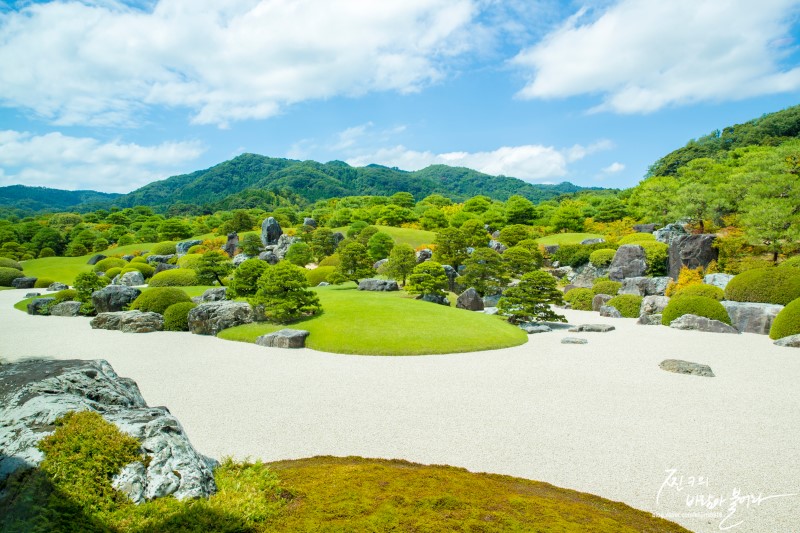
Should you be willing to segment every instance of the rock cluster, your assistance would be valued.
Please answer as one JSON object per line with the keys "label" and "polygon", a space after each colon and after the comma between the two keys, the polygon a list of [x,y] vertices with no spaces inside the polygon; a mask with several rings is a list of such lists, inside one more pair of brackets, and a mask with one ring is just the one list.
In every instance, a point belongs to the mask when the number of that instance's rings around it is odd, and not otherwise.
{"label": "rock cluster", "polygon": [[113,312],[121,311],[127,306],[131,304],[141,293],[139,289],[123,285],[109,285],[101,289],[92,293],[92,303],[98,313]]}
{"label": "rock cluster", "polygon": [[164,321],[162,315],[154,312],[144,312],[137,310],[131,310],[127,311],[107,312],[100,313],[90,321],[90,325],[94,329],[116,330],[128,333],[145,333],[163,330],[163,325]]}

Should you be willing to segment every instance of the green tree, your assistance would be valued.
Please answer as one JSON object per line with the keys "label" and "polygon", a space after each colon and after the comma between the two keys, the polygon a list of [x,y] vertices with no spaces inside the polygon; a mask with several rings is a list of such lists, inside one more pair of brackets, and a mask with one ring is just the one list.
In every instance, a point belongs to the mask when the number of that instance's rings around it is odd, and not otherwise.
{"label": "green tree", "polygon": [[501,255],[508,271],[513,277],[518,278],[527,273],[538,269],[541,265],[541,253],[538,261],[532,252],[522,246],[519,245],[509,248]]}
{"label": "green tree", "polygon": [[65,247],[64,243],[64,239],[60,232],[53,228],[49,227],[41,227],[32,238],[31,242],[38,251],[46,247],[53,249],[57,255],[62,253]]}
{"label": "green tree", "polygon": [[258,281],[258,289],[255,295],[251,300],[251,304],[255,306],[263,306],[264,314],[268,320],[284,324],[317,314],[323,310],[316,293],[308,289],[308,283],[303,269],[292,264],[287,261],[282,261],[277,264],[266,269]]}
{"label": "green tree", "polygon": [[599,222],[610,222],[620,220],[626,216],[627,216],[627,210],[625,204],[620,199],[615,196],[611,196],[603,200],[598,206],[594,219]]}
{"label": "green tree", "polygon": [[447,218],[441,209],[434,207],[429,207],[424,211],[422,216],[419,221],[424,230],[435,230],[448,227],[449,223]]}
{"label": "green tree", "polygon": [[228,287],[232,297],[247,297],[252,296],[256,293],[258,286],[258,281],[268,267],[266,262],[256,258],[252,258],[244,261],[234,270],[232,279]]}
{"label": "green tree", "polygon": [[413,270],[417,264],[416,259],[416,254],[414,250],[410,245],[403,243],[399,243],[393,247],[389,255],[389,259],[385,266],[385,274],[395,280],[400,280],[405,286],[407,277]]}
{"label": "green tree", "polygon": [[461,226],[460,231],[464,234],[465,244],[469,247],[477,248],[487,246],[490,240],[490,236],[484,226],[484,223],[478,219],[472,219],[467,221]]}
{"label": "green tree", "polygon": [[495,250],[488,248],[477,248],[464,263],[465,267],[460,283],[465,286],[472,287],[482,296],[489,294],[495,294],[508,284],[509,279],[506,267],[500,254]]}
{"label": "green tree", "polygon": [[564,200],[551,216],[550,222],[554,232],[581,232],[584,228],[584,216],[581,207],[575,202]]}
{"label": "green tree", "polygon": [[330,228],[320,227],[313,232],[312,236],[311,247],[314,257],[319,261],[335,252],[337,243],[334,234]]}
{"label": "green tree", "polygon": [[295,242],[290,247],[286,254],[285,259],[293,264],[297,266],[303,267],[313,261],[313,255],[310,246],[303,242]]}
{"label": "green tree", "polygon": [[368,253],[373,261],[377,261],[388,257],[395,244],[391,236],[383,232],[376,232],[369,240],[367,244]]}
{"label": "green tree", "polygon": [[500,232],[498,238],[499,241],[507,246],[511,247],[516,245],[521,241],[530,238],[530,228],[526,226],[518,224],[515,224],[504,227]]}
{"label": "green tree", "polygon": [[429,295],[442,297],[446,295],[445,291],[448,287],[448,281],[446,273],[443,267],[440,263],[433,261],[425,261],[415,267],[409,277],[408,282],[404,288],[409,292],[414,294]]}
{"label": "green tree", "polygon": [[247,211],[243,210],[235,210],[231,219],[227,220],[220,228],[219,230],[221,234],[236,232],[244,232],[253,230],[257,222],[251,217]]}
{"label": "green tree", "polygon": [[434,243],[435,249],[432,259],[440,264],[447,264],[457,269],[468,256],[466,240],[463,233],[458,228],[446,228],[437,233]]}
{"label": "green tree", "polygon": [[179,240],[187,238],[191,236],[191,228],[186,223],[179,219],[171,218],[162,222],[158,227],[158,235],[160,240],[165,241]]}
{"label": "green tree", "polygon": [[244,236],[240,243],[240,247],[243,253],[251,257],[255,257],[259,255],[263,249],[259,235],[252,233],[244,235]]}
{"label": "green tree", "polygon": [[217,281],[220,285],[224,286],[223,278],[229,274],[232,270],[233,266],[227,255],[223,252],[219,250],[211,250],[206,252],[199,258],[197,268],[198,282],[201,284],[210,285]]}
{"label": "green tree", "polygon": [[415,204],[414,198],[412,194],[408,192],[397,192],[390,197],[389,200],[392,204],[405,208],[413,208]]}
{"label": "green tree", "polygon": [[513,195],[506,201],[505,210],[506,219],[509,224],[523,224],[530,225],[536,217],[536,211],[535,207],[531,201],[519,195]]}
{"label": "green tree", "polygon": [[350,242],[339,248],[338,253],[341,261],[329,278],[329,281],[334,284],[339,284],[348,281],[357,281],[363,278],[367,278],[375,274],[373,266],[373,262],[370,258],[366,247],[362,244],[358,242]]}
{"label": "green tree", "polygon": [[529,321],[552,321],[567,322],[566,318],[556,313],[551,309],[550,305],[563,305],[563,295],[557,287],[557,280],[547,272],[537,270],[524,275],[517,286],[508,288],[500,299],[498,305],[498,309],[500,313],[509,317],[509,322],[518,323]]}
{"label": "green tree", "polygon": [[491,198],[482,195],[478,195],[469,199],[464,203],[463,207],[463,211],[480,214],[486,211],[491,206],[492,202]]}

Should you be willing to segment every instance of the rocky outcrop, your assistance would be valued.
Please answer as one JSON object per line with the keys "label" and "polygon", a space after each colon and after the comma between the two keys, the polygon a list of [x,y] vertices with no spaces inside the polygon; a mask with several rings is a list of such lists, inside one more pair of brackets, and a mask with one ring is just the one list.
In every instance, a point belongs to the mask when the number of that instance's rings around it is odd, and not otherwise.
{"label": "rocky outcrop", "polygon": [[155,266],[154,272],[153,276],[154,275],[166,270],[171,270],[179,268],[177,265],[175,265],[163,262],[158,262]]}
{"label": "rocky outcrop", "polygon": [[599,312],[600,316],[604,317],[613,318],[622,318],[621,312],[612,306],[604,305],[600,307]]}
{"label": "rocky outcrop", "polygon": [[17,289],[33,289],[38,278],[34,277],[20,277],[12,280],[11,282],[11,286]]}
{"label": "rocky outcrop", "polygon": [[359,281],[358,286],[358,290],[365,291],[376,291],[380,292],[399,291],[399,287],[396,281],[370,278]]}
{"label": "rocky outcrop", "polygon": [[591,239],[586,239],[580,242],[581,245],[589,245],[598,244],[606,242],[605,239],[601,238],[589,238]]}
{"label": "rocky outcrop", "polygon": [[374,269],[380,273],[381,273],[379,269],[383,267],[388,263],[388,259],[384,258],[379,260],[374,263],[373,264],[373,269]]}
{"label": "rocky outcrop", "polygon": [[100,261],[107,258],[108,257],[102,254],[94,254],[87,262],[88,265],[95,265]]}
{"label": "rocky outcrop", "polygon": [[259,254],[258,258],[263,261],[267,262],[268,264],[273,265],[277,264],[280,260],[274,252],[270,250],[263,252]]}
{"label": "rocky outcrop", "polygon": [[227,287],[213,287],[204,291],[200,298],[201,298],[201,302],[213,302],[227,300]]}
{"label": "rocky outcrop", "polygon": [[473,311],[480,311],[484,310],[484,303],[482,298],[474,288],[469,288],[459,295],[456,302],[456,307],[462,309]]}
{"label": "rocky outcrop", "polygon": [[140,441],[145,460],[127,465],[112,483],[136,503],[170,495],[179,499],[207,497],[216,491],[212,469],[215,463],[196,452],[178,421],[163,407],[150,408],[146,404],[135,382],[118,376],[106,361],[62,360],[32,360],[0,366],[0,449],[0,482],[19,469],[35,467],[43,460],[43,454],[37,447],[39,441],[53,432],[55,420],[71,411],[95,411],[124,432]]}
{"label": "rocky outcrop", "polygon": [[281,227],[274,217],[268,217],[262,222],[261,231],[261,241],[264,246],[276,245],[280,236],[283,234]]}
{"label": "rocky outcrop", "polygon": [[189,329],[192,333],[206,335],[216,335],[224,329],[253,322],[254,314],[252,307],[246,302],[223,301],[203,303],[189,311],[188,322]]}
{"label": "rocky outcrop", "polygon": [[177,255],[184,255],[190,252],[188,250],[194,246],[202,245],[202,241],[197,239],[190,239],[192,240],[187,240],[176,243],[176,251]]}
{"label": "rocky outcrop", "polygon": [[240,253],[235,255],[232,259],[232,263],[234,267],[238,267],[242,263],[248,259],[252,258],[246,254],[242,253]]}
{"label": "rocky outcrop", "polygon": [[606,305],[607,302],[613,298],[613,295],[603,294],[598,294],[593,297],[592,302],[592,310],[596,312]]}
{"label": "rocky outcrop", "polygon": [[800,348],[800,333],[795,335],[788,336],[779,339],[774,342],[775,345],[783,347],[787,347]]}
{"label": "rocky outcrop", "polygon": [[608,275],[608,268],[595,266],[588,262],[587,264],[580,266],[575,269],[575,274],[570,283],[576,287],[586,288],[590,288],[594,285],[594,280],[600,277],[604,277]]}
{"label": "rocky outcrop", "polygon": [[682,224],[678,223],[672,223],[674,224],[669,224],[662,228],[654,231],[656,241],[670,245],[673,240],[678,236],[684,235],[688,235],[688,233]]}
{"label": "rocky outcrop", "polygon": [[640,317],[642,316],[658,314],[662,313],[669,302],[670,298],[665,296],[653,295],[648,295],[643,298],[640,308]]}
{"label": "rocky outcrop", "polygon": [[638,325],[662,325],[662,314],[657,313],[655,314],[645,315],[641,315],[638,319],[636,323]]}
{"label": "rocky outcrop", "polygon": [[705,284],[712,285],[724,290],[729,282],[734,276],[729,274],[717,273],[705,275],[703,281]]}
{"label": "rocky outcrop", "polygon": [[745,333],[754,333],[768,335],[773,321],[777,315],[784,307],[783,305],[758,303],[729,301],[725,300],[721,302],[731,319],[731,323],[738,330]]}
{"label": "rocky outcrop", "polygon": [[298,237],[291,237],[284,234],[279,237],[274,249],[273,252],[279,259],[279,260],[285,258],[286,254],[293,243],[302,242],[302,240]]}
{"label": "rocky outcrop", "polygon": [[669,325],[671,328],[683,330],[694,330],[706,332],[738,334],[740,333],[737,329],[720,321],[707,318],[691,314],[685,314],[673,320]]}
{"label": "rocky outcrop", "polygon": [[488,242],[488,247],[502,254],[507,248],[507,246],[500,242],[496,240],[493,239]]}
{"label": "rocky outcrop", "polygon": [[550,332],[553,331],[551,327],[545,324],[541,324],[533,322],[527,322],[519,324],[519,327],[529,334],[534,334]]}
{"label": "rocky outcrop", "polygon": [[442,296],[431,294],[425,294],[418,298],[423,301],[437,304],[441,305],[450,306],[450,302],[448,298],[444,296]]}
{"label": "rocky outcrop", "polygon": [[132,287],[121,285],[110,285],[92,293],[92,303],[98,313],[113,312],[121,311],[130,304],[141,294],[140,290]]}
{"label": "rocky outcrop", "polygon": [[145,284],[145,280],[143,274],[138,270],[136,271],[132,271],[121,274],[115,277],[112,283],[115,285],[122,285],[131,287],[136,286],[140,286]]}
{"label": "rocky outcrop", "polygon": [[670,279],[669,277],[644,277],[642,276],[629,278],[622,280],[622,285],[618,294],[631,294],[641,296],[664,295]]}
{"label": "rocky outcrop", "polygon": [[225,244],[222,248],[225,253],[231,258],[235,256],[235,252],[239,245],[239,238],[238,233],[232,232],[227,235],[227,240]]}
{"label": "rocky outcrop", "polygon": [[659,365],[660,368],[666,371],[675,373],[700,376],[705,377],[716,377],[710,367],[706,365],[685,361],[683,360],[669,359],[662,361]]}
{"label": "rocky outcrop", "polygon": [[305,217],[303,223],[304,226],[307,226],[313,228],[317,228],[317,223],[315,219],[310,217]]}
{"label": "rocky outcrop", "polygon": [[33,300],[27,304],[27,313],[30,315],[45,315],[49,314],[49,307],[56,299],[51,297],[47,297],[45,298],[37,298]]}
{"label": "rocky outcrop", "polygon": [[717,237],[712,234],[703,234],[701,235],[678,235],[673,238],[669,247],[669,268],[668,273],[671,278],[677,279],[680,269],[684,266],[693,269],[700,267],[706,268],[711,262],[718,259],[719,251],[713,245]]}
{"label": "rocky outcrop", "polygon": [[432,251],[427,248],[422,249],[416,252],[416,260],[417,264],[419,264],[429,260],[432,258]]}
{"label": "rocky outcrop", "polygon": [[171,260],[176,257],[176,254],[167,254],[163,255],[151,255],[146,258],[147,263],[152,265],[159,263],[167,263]]}
{"label": "rocky outcrop", "polygon": [[50,307],[50,315],[54,316],[71,317],[80,316],[81,303],[74,301],[65,301]]}
{"label": "rocky outcrop", "polygon": [[128,311],[121,311],[100,313],[90,321],[90,325],[94,329],[116,330],[127,333],[146,333],[163,330],[163,326],[164,320],[162,315],[154,312],[144,312],[137,310],[132,310]]}
{"label": "rocky outcrop", "polygon": [[656,229],[657,224],[649,223],[651,224],[641,224],[633,225],[632,228],[634,232],[641,233],[648,233],[652,234]]}
{"label": "rocky outcrop", "polygon": [[291,349],[295,349],[304,348],[306,339],[310,335],[310,331],[293,329],[286,328],[269,334],[260,336],[256,339],[255,343],[260,346]]}
{"label": "rocky outcrop", "polygon": [[629,244],[618,247],[609,269],[609,278],[614,281],[621,281],[627,278],[640,277],[645,274],[647,267],[645,253],[643,247],[635,244]]}
{"label": "rocky outcrop", "polygon": [[48,286],[46,290],[49,292],[55,292],[68,289],[69,288],[66,284],[58,282],[54,282]]}
{"label": "rocky outcrop", "polygon": [[583,324],[571,327],[568,331],[571,332],[597,332],[601,333],[613,331],[616,329],[614,326],[606,324]]}
{"label": "rocky outcrop", "polygon": [[576,276],[574,269],[570,266],[560,266],[562,267],[553,268],[550,272],[555,278],[570,281]]}

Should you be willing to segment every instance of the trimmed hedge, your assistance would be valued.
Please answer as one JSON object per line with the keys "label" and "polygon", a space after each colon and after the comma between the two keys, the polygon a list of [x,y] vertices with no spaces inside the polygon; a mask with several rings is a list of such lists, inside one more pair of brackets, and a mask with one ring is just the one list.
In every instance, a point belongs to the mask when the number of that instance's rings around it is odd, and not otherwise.
{"label": "trimmed hedge", "polygon": [[628,244],[640,244],[644,242],[659,242],[655,240],[655,236],[651,233],[632,233],[621,238],[618,242],[620,246]]}
{"label": "trimmed hedge", "polygon": [[690,285],[683,288],[674,293],[673,297],[696,296],[701,296],[711,298],[719,301],[724,299],[724,291],[720,288],[712,285],[704,284],[696,284],[694,285]]}
{"label": "trimmed hedge", "polygon": [[170,305],[164,312],[164,331],[188,331],[188,313],[197,305],[192,302],[181,302]]}
{"label": "trimmed hedge", "polygon": [[53,294],[54,300],[53,305],[67,301],[76,301],[77,295],[77,291],[74,289],[64,289]]}
{"label": "trimmed hedge", "polygon": [[616,250],[610,249],[599,249],[601,250],[596,250],[590,254],[589,259],[590,263],[594,266],[599,268],[606,267],[610,265],[616,253]]}
{"label": "trimmed hedge", "polygon": [[328,256],[321,260],[318,264],[319,267],[335,267],[340,265],[340,259],[339,254],[335,253],[329,256]]}
{"label": "trimmed hedge", "polygon": [[322,282],[327,282],[329,277],[337,268],[333,266],[322,266],[311,270],[307,270],[305,274],[308,281],[310,287],[314,287],[318,285]]}
{"label": "trimmed hedge", "polygon": [[125,268],[129,263],[123,259],[115,257],[108,257],[101,260],[96,263],[93,268],[93,272],[105,272],[112,268]]}
{"label": "trimmed hedge", "polygon": [[618,295],[609,300],[605,305],[613,307],[617,309],[624,318],[637,318],[639,315],[642,299],[642,296],[627,294]]}
{"label": "trimmed hedge", "polygon": [[601,294],[607,294],[613,296],[617,295],[623,283],[612,281],[603,281],[595,282],[591,290],[594,295]]}
{"label": "trimmed hedge", "polygon": [[15,268],[5,267],[0,267],[0,286],[11,287],[14,279],[20,278],[25,276],[21,271]]}
{"label": "trimmed hedge", "polygon": [[732,301],[766,303],[785,305],[800,297],[800,269],[788,267],[778,268],[772,267],[752,269],[741,273],[730,280],[725,290],[725,298]]}
{"label": "trimmed hedge", "polygon": [[153,245],[149,252],[154,255],[170,255],[176,253],[176,242],[169,241],[165,241]]}
{"label": "trimmed hedge", "polygon": [[38,278],[34,284],[34,288],[46,288],[50,286],[51,284],[55,283],[55,280],[51,278]]}
{"label": "trimmed hedge", "polygon": [[192,286],[197,285],[197,276],[194,270],[188,269],[179,269],[167,270],[154,275],[149,281],[149,287],[169,287]]}
{"label": "trimmed hedge", "polygon": [[594,292],[588,288],[573,288],[565,293],[564,298],[565,302],[569,303],[572,309],[588,311],[592,311],[592,301],[594,297]]}
{"label": "trimmed hedge", "polygon": [[138,310],[145,312],[154,312],[163,314],[167,308],[174,304],[178,303],[191,302],[190,298],[182,289],[171,287],[159,287],[157,288],[151,288],[144,291],[133,301],[130,307],[131,309]]}
{"label": "trimmed hedge", "polygon": [[140,263],[147,264],[147,259],[143,256],[135,256],[137,257],[133,257],[130,261],[131,264],[136,263]]}
{"label": "trimmed hedge", "polygon": [[4,257],[0,257],[0,268],[11,268],[22,271],[23,269],[22,265],[18,262],[10,258]]}
{"label": "trimmed hedge", "polygon": [[712,298],[701,296],[682,296],[684,297],[671,298],[668,304],[662,312],[662,325],[668,325],[674,320],[684,315],[689,314],[700,316],[719,321],[731,325],[731,320],[727,312],[720,302]]}
{"label": "trimmed hedge", "polygon": [[774,320],[769,333],[770,338],[777,339],[792,335],[800,334],[800,297],[789,303],[778,314]]}

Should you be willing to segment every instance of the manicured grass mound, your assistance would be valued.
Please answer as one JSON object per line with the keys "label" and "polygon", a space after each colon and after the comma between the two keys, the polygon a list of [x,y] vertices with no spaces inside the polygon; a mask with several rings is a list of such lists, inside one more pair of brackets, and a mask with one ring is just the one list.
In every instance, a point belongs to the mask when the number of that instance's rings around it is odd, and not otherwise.
{"label": "manicured grass mound", "polygon": [[129,263],[123,259],[115,257],[108,257],[101,260],[96,263],[93,268],[93,272],[106,272],[112,268],[125,268]]}
{"label": "manicured grass mound", "polygon": [[[122,269],[121,273],[137,270],[141,273],[145,279],[149,278],[154,275],[155,268],[147,263],[137,262],[131,262],[126,265],[126,267]],[[106,275],[111,277],[107,271]]]}
{"label": "manicured grass mound", "polygon": [[[789,267],[800,268],[800,255],[796,255],[784,261],[777,266],[781,267]],[[4,266],[1,263],[0,266]]]}
{"label": "manicured grass mound", "polygon": [[54,303],[55,304],[61,303],[67,301],[75,301],[78,292],[74,289],[65,289],[55,293],[53,296],[55,298]]}
{"label": "manicured grass mound", "polygon": [[725,290],[725,299],[734,301],[767,303],[785,305],[800,296],[800,269],[788,267],[781,268],[771,267],[753,269],[740,273],[730,280]]}
{"label": "manicured grass mound", "polygon": [[0,268],[13,268],[18,270],[22,270],[22,265],[18,262],[12,259],[4,257],[0,257]]}
{"label": "manicured grass mound", "polygon": [[712,285],[704,284],[696,284],[687,286],[677,291],[672,297],[695,296],[702,296],[714,299],[719,301],[724,299],[724,291],[720,288]]}
{"label": "manicured grass mound", "polygon": [[[436,232],[417,229],[386,226],[376,225],[379,231],[387,234],[392,237],[396,244],[402,243],[407,244],[415,248],[425,244],[430,244],[435,240]],[[343,232],[346,234],[346,230]]]}
{"label": "manicured grass mound", "polygon": [[786,305],[784,309],[780,311],[774,320],[769,333],[770,338],[777,339],[792,335],[800,334],[800,297]]}
{"label": "manicured grass mound", "polygon": [[606,267],[610,265],[616,253],[616,250],[610,249],[600,249],[592,252],[589,257],[589,260],[592,265],[599,268]]}
{"label": "manicured grass mound", "polygon": [[0,286],[11,287],[13,280],[22,277],[27,276],[19,270],[15,268],[5,267],[0,267]]}
{"label": "manicured grass mound", "polygon": [[606,280],[608,281],[596,281],[591,289],[594,295],[601,294],[607,294],[613,296],[617,295],[618,291],[621,289],[622,283],[614,281]]}
{"label": "manicured grass mound", "polygon": [[592,301],[595,294],[592,289],[586,288],[573,288],[565,293],[564,297],[564,301],[568,303],[572,309],[578,310],[591,311],[592,309]]}
{"label": "manicured grass mound", "polygon": [[560,245],[579,244],[583,241],[589,239],[603,238],[603,235],[590,233],[559,233],[535,239],[538,243],[545,246],[556,245]]}
{"label": "manicured grass mound", "polygon": [[663,311],[662,316],[662,325],[668,325],[674,320],[686,314],[696,315],[723,322],[729,325],[731,324],[731,320],[727,312],[720,302],[712,298],[701,296],[682,296],[684,297],[671,298],[668,304]]}
{"label": "manicured grass mound", "polygon": [[310,287],[316,287],[319,283],[328,281],[328,277],[335,271],[335,267],[331,266],[320,266],[315,269],[307,270],[305,274]]}
{"label": "manicured grass mound", "polygon": [[176,253],[176,242],[166,241],[164,242],[160,242],[151,246],[149,250],[151,254],[158,255],[170,255]]}
{"label": "manicured grass mound", "polygon": [[[400,292],[379,293],[356,290],[352,282],[345,285],[314,288],[322,303],[323,314],[294,324],[289,327],[311,331],[306,345],[316,350],[339,353],[371,355],[413,355],[479,351],[520,345],[527,341],[527,334],[499,317],[482,314],[415,300]],[[224,330],[218,337],[237,341],[254,342],[256,337],[284,328],[277,324],[255,323]]]}
{"label": "manicured grass mound", "polygon": [[164,331],[188,331],[188,313],[197,305],[190,301],[188,302],[181,302],[173,304],[166,308],[163,314],[164,318]]}
{"label": "manicured grass mound", "polygon": [[640,244],[644,242],[655,242],[655,236],[651,233],[633,233],[620,238],[618,242],[620,246],[628,244]]}
{"label": "manicured grass mound", "polygon": [[149,280],[149,287],[185,287],[197,285],[197,276],[194,270],[188,269],[182,269],[178,269],[168,270],[157,273]]}
{"label": "manicured grass mound", "polygon": [[34,284],[34,288],[41,289],[45,289],[55,282],[55,280],[51,278],[37,278],[36,282]]}
{"label": "manicured grass mound", "polygon": [[132,302],[130,308],[144,312],[153,312],[163,314],[167,308],[174,304],[179,303],[191,302],[190,298],[183,290],[173,287],[156,287],[146,289]]}
{"label": "manicured grass mound", "polygon": [[637,295],[624,294],[622,295],[617,295],[606,303],[606,305],[616,308],[624,318],[637,318],[641,307],[642,297]]}

